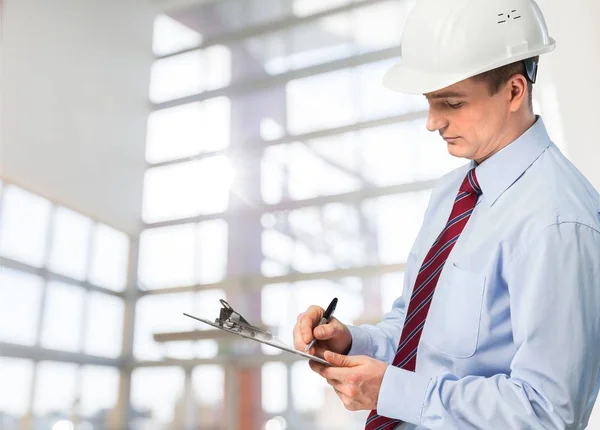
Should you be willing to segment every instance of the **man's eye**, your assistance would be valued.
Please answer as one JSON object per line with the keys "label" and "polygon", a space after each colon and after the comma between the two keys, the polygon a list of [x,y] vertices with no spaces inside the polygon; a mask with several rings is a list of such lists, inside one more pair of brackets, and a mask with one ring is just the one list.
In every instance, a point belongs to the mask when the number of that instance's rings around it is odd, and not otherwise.
{"label": "man's eye", "polygon": [[454,103],[446,102],[446,105],[451,108],[453,109],[457,109],[461,107],[463,104],[462,102]]}

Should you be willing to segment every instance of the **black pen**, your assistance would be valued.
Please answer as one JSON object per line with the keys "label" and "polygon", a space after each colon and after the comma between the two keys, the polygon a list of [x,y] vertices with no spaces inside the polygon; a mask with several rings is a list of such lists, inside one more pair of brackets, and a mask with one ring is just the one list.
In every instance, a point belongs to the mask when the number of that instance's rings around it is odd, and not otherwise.
{"label": "black pen", "polygon": [[[325,312],[318,325],[316,326],[328,323],[333,315],[333,313],[336,307],[338,300],[337,298],[334,298],[329,305],[325,311]],[[316,337],[308,344],[304,352],[308,352],[309,349],[313,346],[316,341]]]}

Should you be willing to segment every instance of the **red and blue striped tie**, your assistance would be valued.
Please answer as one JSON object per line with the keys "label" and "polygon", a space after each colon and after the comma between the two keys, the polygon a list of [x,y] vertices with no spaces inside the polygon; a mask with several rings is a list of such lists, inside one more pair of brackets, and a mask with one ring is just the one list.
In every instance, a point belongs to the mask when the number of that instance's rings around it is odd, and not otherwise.
{"label": "red and blue striped tie", "polygon": [[[408,311],[395,357],[392,364],[397,367],[410,371],[415,371],[418,345],[438,280],[445,263],[455,244],[459,238],[473,211],[481,190],[475,174],[475,169],[471,169],[465,178],[456,197],[448,222],[431,247],[417,276],[409,304]],[[378,415],[376,410],[372,410],[366,422],[365,430],[390,430],[403,421]]]}

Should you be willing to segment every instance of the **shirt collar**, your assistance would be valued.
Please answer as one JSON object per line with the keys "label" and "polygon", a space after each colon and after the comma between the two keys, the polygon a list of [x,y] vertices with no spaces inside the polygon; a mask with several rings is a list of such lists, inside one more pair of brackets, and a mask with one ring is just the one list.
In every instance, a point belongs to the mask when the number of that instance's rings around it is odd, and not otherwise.
{"label": "shirt collar", "polygon": [[482,199],[491,207],[495,202],[535,161],[544,151],[550,145],[551,141],[541,117],[536,116],[536,122],[524,133],[514,141],[479,165],[472,161],[470,166],[476,168],[476,176],[483,192]]}

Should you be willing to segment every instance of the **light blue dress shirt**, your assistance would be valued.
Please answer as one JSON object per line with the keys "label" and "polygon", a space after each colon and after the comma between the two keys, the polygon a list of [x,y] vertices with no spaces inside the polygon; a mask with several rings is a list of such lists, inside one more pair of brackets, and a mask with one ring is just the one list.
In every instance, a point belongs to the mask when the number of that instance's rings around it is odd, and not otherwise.
{"label": "light blue dress shirt", "polygon": [[[446,262],[435,292],[419,345],[415,373],[389,365],[381,385],[377,409],[379,414],[405,421],[397,429],[585,429],[600,387],[600,198],[598,193],[550,140],[542,120],[538,118],[535,124],[518,139],[476,167],[476,174],[483,192],[467,225]],[[472,162],[443,177],[433,191],[422,227],[407,260],[403,293],[379,324],[350,327],[353,340],[350,355],[367,355],[391,364],[394,357],[417,273],[431,245],[446,223],[459,187],[469,169],[476,165]]]}

